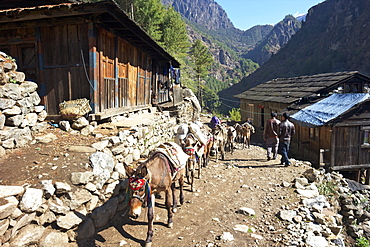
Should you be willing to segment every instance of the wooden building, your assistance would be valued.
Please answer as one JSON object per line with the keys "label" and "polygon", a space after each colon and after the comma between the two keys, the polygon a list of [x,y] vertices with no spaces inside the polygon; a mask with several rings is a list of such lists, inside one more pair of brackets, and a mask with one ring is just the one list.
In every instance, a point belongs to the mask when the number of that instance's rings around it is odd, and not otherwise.
{"label": "wooden building", "polygon": [[[356,71],[346,72],[330,73],[290,78],[276,79],[263,83],[240,94],[235,96],[241,100],[241,112],[243,121],[248,117],[252,118],[254,127],[256,127],[257,133],[262,134],[265,122],[269,118],[271,112],[276,112],[281,114],[285,111],[291,115],[306,107],[311,105],[328,96],[334,92],[351,93],[360,93],[368,90],[370,83],[370,78]],[[332,128],[324,125],[319,128],[302,127],[296,124],[296,135],[293,136],[291,144],[291,152],[292,156],[305,160],[310,160],[313,164],[317,166],[321,163],[330,163],[330,152],[326,152],[332,148],[331,136]]]}
{"label": "wooden building", "polygon": [[[68,3],[0,10],[0,50],[15,58],[17,62],[19,71],[25,72],[27,79],[37,82],[39,86],[39,93],[49,115],[59,115],[59,103],[64,101],[82,98],[88,98],[93,109],[92,118],[98,120],[129,111],[150,107],[152,103],[168,102],[170,90],[169,86],[174,79],[171,75],[178,75],[174,72],[180,64],[149,36],[146,32],[127,16],[114,1],[108,0],[103,2],[91,3]],[[177,84],[174,88],[174,96],[179,94],[176,90],[181,88]],[[39,0],[40,3],[47,0]]]}
{"label": "wooden building", "polygon": [[[315,129],[319,134],[314,138],[318,141],[317,145],[310,145],[309,150],[311,152],[310,159],[326,165],[332,170],[347,171],[370,170],[370,143],[369,139],[370,125],[370,93],[343,93],[341,94],[333,94],[326,98],[297,112],[291,116],[292,121],[303,129]],[[366,183],[369,184],[369,173],[367,173]],[[301,136],[301,142],[305,141],[306,136]],[[320,155],[325,150],[326,156]]]}

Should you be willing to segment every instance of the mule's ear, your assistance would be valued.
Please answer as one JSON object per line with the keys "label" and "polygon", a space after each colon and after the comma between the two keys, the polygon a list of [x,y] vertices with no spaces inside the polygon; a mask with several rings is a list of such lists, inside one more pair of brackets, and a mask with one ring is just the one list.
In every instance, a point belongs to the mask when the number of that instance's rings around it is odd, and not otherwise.
{"label": "mule's ear", "polygon": [[180,139],[180,142],[181,146],[185,146],[185,143],[183,139]]}
{"label": "mule's ear", "polygon": [[140,169],[140,173],[142,177],[146,177],[148,175],[148,171],[146,166],[142,166],[141,171]]}
{"label": "mule's ear", "polygon": [[128,164],[124,163],[124,167],[127,175],[130,177],[134,174],[135,170],[127,165]]}

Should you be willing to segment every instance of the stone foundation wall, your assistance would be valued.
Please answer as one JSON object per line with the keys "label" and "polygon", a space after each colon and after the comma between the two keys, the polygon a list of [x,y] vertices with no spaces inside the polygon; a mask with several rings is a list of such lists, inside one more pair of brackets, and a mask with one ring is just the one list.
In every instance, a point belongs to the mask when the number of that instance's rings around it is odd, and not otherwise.
{"label": "stone foundation wall", "polygon": [[39,190],[33,184],[26,188],[21,186],[0,186],[0,246],[28,246],[32,245],[39,246],[77,246],[77,241],[91,237],[111,220],[116,213],[123,210],[126,206],[125,197],[127,185],[123,162],[129,164],[143,158],[147,158],[150,151],[163,142],[172,140],[178,121],[190,121],[192,117],[191,102],[186,102],[170,115],[168,111],[154,113],[155,119],[149,124],[140,124],[131,128],[119,131],[116,136],[103,137],[91,146],[97,151],[89,157],[91,165],[91,171],[71,173],[70,183],[48,180],[43,180]]}

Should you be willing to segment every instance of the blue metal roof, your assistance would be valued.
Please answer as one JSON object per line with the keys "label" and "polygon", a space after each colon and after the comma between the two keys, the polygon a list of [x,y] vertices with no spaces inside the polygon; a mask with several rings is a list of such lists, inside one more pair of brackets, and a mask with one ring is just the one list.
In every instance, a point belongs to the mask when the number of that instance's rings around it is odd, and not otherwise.
{"label": "blue metal roof", "polygon": [[359,103],[366,101],[370,98],[370,93],[346,93],[344,94],[334,94],[324,99],[301,110],[291,116],[292,121],[297,124],[304,127],[310,127],[312,128],[322,126],[349,110],[354,106]]}

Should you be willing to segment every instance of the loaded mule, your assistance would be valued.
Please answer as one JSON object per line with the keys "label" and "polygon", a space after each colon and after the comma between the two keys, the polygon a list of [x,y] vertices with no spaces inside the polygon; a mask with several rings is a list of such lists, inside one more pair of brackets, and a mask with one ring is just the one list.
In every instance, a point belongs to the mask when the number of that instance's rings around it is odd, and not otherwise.
{"label": "loaded mule", "polygon": [[147,237],[145,241],[145,247],[150,247],[152,243],[155,199],[154,193],[165,192],[165,205],[167,210],[168,218],[167,224],[171,229],[173,226],[173,213],[176,212],[177,204],[175,193],[175,181],[179,181],[180,189],[180,203],[184,204],[183,184],[184,186],[184,176],[186,161],[188,157],[177,144],[172,142],[162,144],[157,149],[152,152],[150,156],[145,162],[140,164],[135,170],[125,164],[126,173],[129,177],[129,185],[127,191],[126,199],[129,206],[129,216],[132,218],[137,219],[141,212],[141,207],[147,205],[148,209],[147,218],[148,216],[148,226]]}
{"label": "loaded mule", "polygon": [[225,146],[225,151],[229,151],[232,155],[233,154],[234,148],[234,142],[236,138],[237,134],[236,129],[232,126],[228,126],[227,129],[227,134]]}
{"label": "loaded mule", "polygon": [[242,126],[243,144],[243,148],[247,147],[250,148],[250,138],[252,133],[255,133],[255,128],[250,124],[246,122]]}
{"label": "loaded mule", "polygon": [[201,176],[202,162],[204,159],[205,149],[205,145],[204,145],[191,133],[189,133],[184,140],[184,145],[183,147],[184,151],[189,157],[186,168],[186,174],[187,180],[191,187],[191,191],[194,192],[194,184],[195,170],[198,170],[198,177],[200,180]]}
{"label": "loaded mule", "polygon": [[225,146],[225,142],[227,134],[226,127],[221,124],[220,124],[215,127],[212,132],[213,134],[213,141],[211,151],[211,155],[215,156],[216,162],[218,161],[218,157],[219,153],[221,155],[221,159],[224,160],[224,154],[225,156],[224,150]]}

